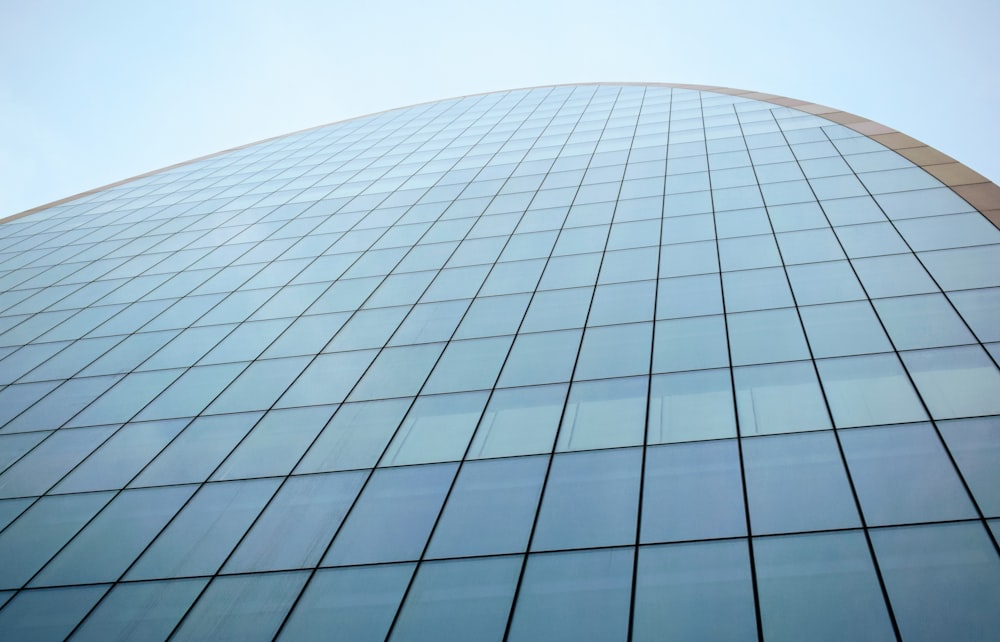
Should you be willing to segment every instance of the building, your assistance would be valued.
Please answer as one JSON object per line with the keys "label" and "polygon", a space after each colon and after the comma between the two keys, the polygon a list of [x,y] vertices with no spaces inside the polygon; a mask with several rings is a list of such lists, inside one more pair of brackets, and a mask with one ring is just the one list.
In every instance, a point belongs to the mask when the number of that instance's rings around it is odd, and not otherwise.
{"label": "building", "polygon": [[1000,250],[1000,189],[955,161],[897,132],[846,113],[769,95],[691,86],[598,84],[524,89],[435,102],[320,127],[179,165],[12,218],[0,231],[0,639],[284,639],[403,640],[986,639],[1000,629]]}

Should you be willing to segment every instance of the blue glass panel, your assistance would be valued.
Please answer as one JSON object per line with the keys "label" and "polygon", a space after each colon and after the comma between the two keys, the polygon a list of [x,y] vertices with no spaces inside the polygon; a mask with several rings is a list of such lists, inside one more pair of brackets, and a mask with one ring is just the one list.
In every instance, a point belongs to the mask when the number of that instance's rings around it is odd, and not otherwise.
{"label": "blue glass panel", "polygon": [[874,355],[818,360],[816,364],[835,424],[839,428],[926,420],[926,413],[897,357],[893,354]]}
{"label": "blue glass panel", "polygon": [[642,524],[640,539],[642,543],[745,536],[746,527],[739,453],[734,439],[704,443],[682,444],[649,448],[647,452],[643,485]]}
{"label": "blue glass panel", "polygon": [[74,633],[72,639],[97,642],[116,641],[123,642],[133,639],[166,639],[208,582],[206,579],[182,579],[158,582],[144,582],[117,584],[107,595]]}
{"label": "blue glass panel", "polygon": [[0,613],[0,637],[12,640],[37,641],[64,639],[108,589],[107,585],[64,588],[43,589],[21,592],[12,599]]}
{"label": "blue glass panel", "polygon": [[393,564],[376,566],[318,570],[309,583],[289,617],[279,636],[280,640],[328,640],[331,631],[335,631],[346,639],[352,640],[377,641],[384,640],[414,570],[415,564]]}
{"label": "blue glass panel", "polygon": [[112,499],[113,493],[91,493],[74,495],[45,497],[36,502],[0,534],[0,588],[20,588],[96,514]]}
{"label": "blue glass panel", "polygon": [[113,426],[57,431],[52,433],[30,452],[0,475],[0,499],[7,498],[42,495],[107,439],[115,431]]}
{"label": "blue glass panel", "polygon": [[354,564],[414,560],[419,558],[455,475],[457,464],[439,464],[375,470],[323,560],[323,565]]}
{"label": "blue glass panel", "polygon": [[740,430],[742,436],[764,434],[818,430],[832,427],[824,399],[813,365],[809,362],[794,362],[733,369],[733,373]]}
{"label": "blue glass panel", "polygon": [[244,640],[272,640],[285,616],[308,577],[308,573],[277,573],[214,578],[171,638],[181,640],[198,640],[226,638],[238,638]]}
{"label": "blue glass panel", "polygon": [[963,639],[974,640],[1000,627],[1000,611],[992,607],[1000,601],[1000,561],[985,529],[980,523],[973,522],[872,530],[871,539],[901,636],[908,640]]}
{"label": "blue glass panel", "polygon": [[212,479],[218,480],[287,475],[310,446],[333,414],[336,406],[314,406],[303,408],[270,411],[264,416],[213,474]]}
{"label": "blue glass panel", "polygon": [[979,346],[968,346],[904,352],[901,356],[933,418],[942,419],[993,414],[1000,414],[1000,372],[984,351]]}
{"label": "blue glass panel", "polygon": [[762,623],[766,639],[796,639],[821,637],[831,639],[893,640],[895,637],[864,535],[857,531],[810,535],[756,538],[753,542]]}
{"label": "blue glass panel", "polygon": [[976,516],[975,510],[941,442],[929,424],[861,429],[841,432],[841,445],[868,525],[885,525],[972,518]]}
{"label": "blue glass panel", "polygon": [[640,547],[636,575],[633,639],[644,641],[671,639],[756,640],[756,630],[753,591],[748,554],[745,540],[646,547]]}
{"label": "blue glass panel", "polygon": [[126,579],[148,579],[211,574],[217,571],[276,490],[279,481],[271,479],[205,484],[132,567],[126,575]]}
{"label": "blue glass panel", "polygon": [[591,327],[585,331],[574,376],[574,380],[629,376],[649,373],[650,364],[649,353],[652,340],[652,323],[647,323],[613,326]]}
{"label": "blue glass panel", "polygon": [[199,482],[206,480],[221,462],[244,437],[261,417],[261,413],[240,414],[197,418],[167,446],[151,464],[145,468],[131,485],[138,486]]}
{"label": "blue glass panel", "polygon": [[557,549],[628,544],[634,542],[637,518],[641,449],[614,450],[554,455],[542,501],[531,550]]}
{"label": "blue glass panel", "polygon": [[565,451],[638,445],[642,444],[646,413],[648,380],[645,376],[632,378],[577,382],[572,384],[556,445],[556,451]]}
{"label": "blue glass panel", "polygon": [[733,437],[736,433],[731,377],[728,370],[708,370],[652,376],[648,425],[648,443],[659,443]]}
{"label": "blue glass panel", "polygon": [[498,386],[507,387],[560,382],[567,381],[571,378],[578,348],[580,344],[581,330],[568,330],[557,332],[528,334],[520,335],[516,338],[498,382]]}
{"label": "blue glass panel", "polygon": [[53,586],[67,584],[80,584],[116,581],[195,491],[191,485],[123,491],[60,552],[31,582],[31,586]]}
{"label": "blue glass panel", "polygon": [[238,572],[303,568],[317,564],[367,477],[362,471],[293,477],[282,486],[223,568],[223,572]]}
{"label": "blue glass panel", "polygon": [[988,517],[1000,516],[1000,480],[997,475],[1000,470],[1000,425],[995,418],[978,419],[938,422],[939,429],[961,473],[983,513]]}
{"label": "blue glass panel", "polygon": [[633,549],[608,549],[604,550],[530,555],[528,559],[511,624],[509,640],[534,640],[573,641],[590,640],[608,642],[627,639],[633,558]]}
{"label": "blue glass panel", "polygon": [[853,527],[861,526],[852,493],[835,438],[829,431],[746,439],[742,443],[751,528],[755,534],[762,534]]}
{"label": "blue glass panel", "polygon": [[444,344],[421,344],[419,345],[387,348],[382,351],[348,397],[352,401],[358,401],[381,398],[411,396],[417,394],[444,348]]}
{"label": "blue glass panel", "polygon": [[521,557],[500,557],[425,563],[420,566],[394,627],[390,640],[502,640],[522,563]]}
{"label": "blue glass panel", "polygon": [[375,466],[411,404],[410,398],[345,404],[340,406],[337,413],[307,452],[295,470],[296,473],[303,473],[371,468]]}
{"label": "blue glass panel", "polygon": [[487,391],[418,397],[383,456],[380,465],[388,466],[460,460],[478,423],[488,396]]}

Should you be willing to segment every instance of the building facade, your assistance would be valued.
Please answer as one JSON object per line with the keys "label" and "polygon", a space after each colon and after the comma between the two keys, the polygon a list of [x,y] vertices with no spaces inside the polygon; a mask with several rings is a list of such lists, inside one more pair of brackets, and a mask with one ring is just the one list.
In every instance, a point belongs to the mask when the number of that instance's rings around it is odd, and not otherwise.
{"label": "building facade", "polygon": [[524,89],[436,102],[337,123],[186,163],[9,219],[0,234],[0,639],[663,640],[986,640],[1000,629],[1000,233],[998,188],[944,155],[881,125],[816,105],[745,92],[685,86],[597,84]]}

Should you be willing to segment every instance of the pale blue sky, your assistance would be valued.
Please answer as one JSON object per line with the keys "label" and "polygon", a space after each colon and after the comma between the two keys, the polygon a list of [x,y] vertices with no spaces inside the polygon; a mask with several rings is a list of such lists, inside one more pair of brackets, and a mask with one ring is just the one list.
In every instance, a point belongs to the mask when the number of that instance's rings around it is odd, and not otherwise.
{"label": "pale blue sky", "polygon": [[819,3],[804,0],[615,2],[519,0],[496,3],[453,1],[344,3],[314,0],[172,0],[0,0],[0,217],[163,166],[279,134],[376,111],[465,94],[545,84],[596,81],[690,82],[772,92],[854,112],[901,130],[949,154],[995,181],[1000,180],[1000,38],[1000,4],[994,0],[955,0],[946,3],[909,0],[849,0]]}

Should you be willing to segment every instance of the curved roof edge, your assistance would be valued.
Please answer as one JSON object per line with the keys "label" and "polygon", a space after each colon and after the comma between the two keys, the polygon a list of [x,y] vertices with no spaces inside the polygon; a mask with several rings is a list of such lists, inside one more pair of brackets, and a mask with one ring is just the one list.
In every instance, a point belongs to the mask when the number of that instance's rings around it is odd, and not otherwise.
{"label": "curved roof edge", "polygon": [[[512,91],[550,87],[601,85],[646,86],[700,90],[743,97],[792,108],[821,117],[865,135],[895,151],[926,171],[949,187],[1000,229],[1000,187],[962,163],[914,138],[882,124],[848,112],[810,102],[769,93],[698,84],[643,82],[594,82],[590,83],[566,83],[497,91]],[[44,204],[0,219],[1,224],[107,189],[168,170],[283,137],[396,110],[449,100],[498,93],[492,90],[394,108],[332,122],[256,141],[153,170]]]}

